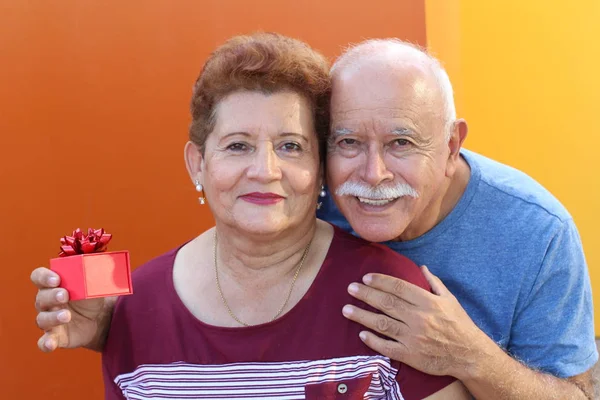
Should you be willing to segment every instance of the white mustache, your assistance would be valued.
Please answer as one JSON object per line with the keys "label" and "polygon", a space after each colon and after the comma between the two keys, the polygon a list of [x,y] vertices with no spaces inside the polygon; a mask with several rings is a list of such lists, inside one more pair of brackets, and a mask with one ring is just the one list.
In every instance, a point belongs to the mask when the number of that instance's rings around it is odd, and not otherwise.
{"label": "white mustache", "polygon": [[409,185],[404,183],[399,183],[392,186],[380,186],[374,187],[361,183],[347,181],[338,187],[335,192],[339,196],[353,196],[375,200],[379,200],[397,198],[407,196],[415,198],[420,197],[417,191]]}

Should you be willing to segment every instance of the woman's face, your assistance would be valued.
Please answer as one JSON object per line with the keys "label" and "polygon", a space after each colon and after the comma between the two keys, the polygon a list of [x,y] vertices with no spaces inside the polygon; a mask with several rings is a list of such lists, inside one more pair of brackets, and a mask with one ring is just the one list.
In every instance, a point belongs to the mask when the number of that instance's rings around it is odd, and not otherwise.
{"label": "woman's face", "polygon": [[194,145],[187,144],[186,157],[192,180],[198,179],[203,186],[207,202],[217,222],[254,234],[273,234],[305,224],[315,218],[316,204],[322,181],[317,137],[314,128],[312,112],[306,99],[297,93],[287,91],[270,94],[246,91],[231,93],[216,106],[216,121],[214,129],[208,136],[203,157]]}

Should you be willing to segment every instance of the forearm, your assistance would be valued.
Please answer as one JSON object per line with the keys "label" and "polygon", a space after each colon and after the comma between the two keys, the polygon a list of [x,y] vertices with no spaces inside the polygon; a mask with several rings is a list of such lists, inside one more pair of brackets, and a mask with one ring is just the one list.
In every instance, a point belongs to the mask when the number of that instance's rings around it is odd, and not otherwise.
{"label": "forearm", "polygon": [[508,355],[495,345],[496,349],[488,352],[479,359],[477,363],[468,372],[465,377],[459,378],[477,400],[492,400],[534,399],[547,400],[553,399],[592,400],[593,394],[590,385],[583,384],[579,385],[573,382],[531,369]]}

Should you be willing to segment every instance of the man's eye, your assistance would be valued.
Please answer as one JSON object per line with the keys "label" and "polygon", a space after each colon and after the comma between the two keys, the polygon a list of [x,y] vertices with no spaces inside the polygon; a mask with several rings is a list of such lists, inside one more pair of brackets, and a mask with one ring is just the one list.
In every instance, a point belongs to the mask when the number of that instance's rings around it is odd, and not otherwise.
{"label": "man's eye", "polygon": [[404,139],[397,139],[393,141],[393,145],[397,147],[405,147],[410,145],[412,143],[408,140]]}
{"label": "man's eye", "polygon": [[290,152],[296,152],[301,151],[301,147],[298,143],[292,142],[289,142],[285,143],[280,147],[284,150]]}
{"label": "man's eye", "polygon": [[340,139],[339,145],[343,147],[347,147],[356,145],[357,144],[357,140],[350,138],[345,138],[341,140]]}
{"label": "man's eye", "polygon": [[247,150],[247,146],[245,144],[241,143],[234,143],[227,146],[227,149],[235,152],[239,152]]}

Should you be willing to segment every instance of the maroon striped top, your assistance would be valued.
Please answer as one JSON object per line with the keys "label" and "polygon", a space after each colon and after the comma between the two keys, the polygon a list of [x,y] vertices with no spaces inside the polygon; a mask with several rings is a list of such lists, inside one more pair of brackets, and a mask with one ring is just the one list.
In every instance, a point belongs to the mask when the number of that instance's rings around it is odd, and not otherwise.
{"label": "maroon striped top", "polygon": [[103,368],[107,399],[364,399],[421,399],[452,383],[455,378],[431,376],[377,354],[362,343],[358,336],[363,327],[344,318],[341,309],[346,303],[373,310],[347,294],[347,286],[352,282],[360,282],[366,272],[378,272],[399,277],[429,290],[429,286],[418,267],[408,259],[381,245],[369,243],[335,228],[335,234],[326,258],[314,282],[299,303],[275,321],[256,326],[235,328],[208,325],[195,318],[182,302],[175,291],[172,277],[174,260],[179,248],[172,250],[136,269],[133,274],[134,295],[122,297],[117,302],[108,339],[103,356]]}

